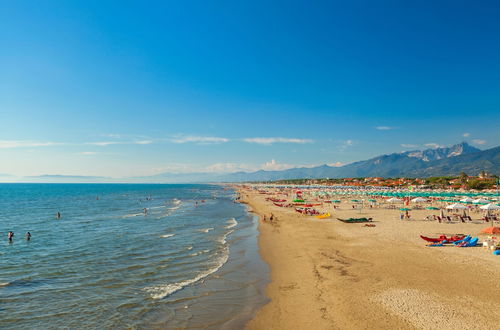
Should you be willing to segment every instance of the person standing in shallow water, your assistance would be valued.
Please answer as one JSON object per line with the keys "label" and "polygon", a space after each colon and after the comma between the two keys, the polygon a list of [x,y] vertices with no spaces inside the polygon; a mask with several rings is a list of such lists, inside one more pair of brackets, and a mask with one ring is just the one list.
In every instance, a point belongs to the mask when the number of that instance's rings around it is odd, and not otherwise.
{"label": "person standing in shallow water", "polygon": [[56,217],[56,219],[60,219],[61,217],[61,216],[60,212],[57,212]]}
{"label": "person standing in shallow water", "polygon": [[8,236],[9,243],[10,241],[11,243],[14,236],[14,233],[11,231],[9,231],[7,236]]}
{"label": "person standing in shallow water", "polygon": [[30,241],[31,237],[31,233],[29,232],[28,231],[25,235],[27,241]]}

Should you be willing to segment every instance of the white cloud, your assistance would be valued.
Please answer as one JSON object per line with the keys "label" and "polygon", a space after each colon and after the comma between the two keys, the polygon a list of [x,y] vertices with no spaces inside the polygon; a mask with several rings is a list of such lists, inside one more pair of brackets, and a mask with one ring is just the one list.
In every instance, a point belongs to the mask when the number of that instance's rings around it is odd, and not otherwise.
{"label": "white cloud", "polygon": [[423,145],[427,147],[429,148],[433,148],[434,149],[442,147],[442,146],[436,143],[427,143]]}
{"label": "white cloud", "polygon": [[43,147],[48,147],[53,146],[62,145],[62,143],[50,142],[30,141],[16,140],[0,140],[0,149],[17,148],[22,148]]}
{"label": "white cloud", "polygon": [[[296,165],[284,163],[280,163],[273,159],[269,161],[262,164],[255,164],[235,163],[231,162],[223,163],[218,163],[208,166],[205,170],[206,172],[225,173],[229,173],[241,171],[250,172],[261,170],[273,171],[276,170],[284,170],[292,168],[307,167],[314,167],[319,166],[318,164]],[[329,166],[340,166],[342,165],[339,161],[338,163],[332,164]]]}
{"label": "white cloud", "polygon": [[96,152],[89,151],[86,151],[77,153],[79,155],[86,155],[84,156],[89,155],[94,155],[98,153]]}
{"label": "white cloud", "polygon": [[407,148],[417,148],[418,146],[419,145],[409,144],[401,144],[402,147]]}
{"label": "white cloud", "polygon": [[384,126],[376,126],[378,127],[374,127],[378,130],[392,130],[393,128],[394,127]]}
{"label": "white cloud", "polygon": [[463,137],[468,137],[472,134],[469,133],[463,133]]}
{"label": "white cloud", "polygon": [[226,173],[241,171],[248,171],[255,170],[255,167],[253,167],[243,164],[233,163],[229,162],[227,163],[216,163],[209,166],[206,169],[207,172]]}
{"label": "white cloud", "polygon": [[123,136],[119,134],[109,133],[111,134],[104,134],[103,136],[111,138],[120,138]]}
{"label": "white cloud", "polygon": [[89,142],[85,143],[86,145],[103,146],[114,145],[118,144],[122,144],[122,142],[112,141],[103,141],[99,142]]}
{"label": "white cloud", "polygon": [[486,140],[478,139],[474,139],[473,138],[472,143],[478,145],[482,145],[486,144]]}
{"label": "white cloud", "polygon": [[142,145],[152,144],[154,142],[151,140],[142,140],[138,141],[136,141],[132,142],[135,144]]}
{"label": "white cloud", "polygon": [[347,148],[352,146],[356,143],[353,140],[349,139],[348,140],[342,141],[340,145],[338,146],[338,150],[341,152],[345,151]]}
{"label": "white cloud", "polygon": [[290,164],[284,164],[286,163],[280,164],[273,159],[269,162],[264,163],[261,167],[262,170],[273,170],[271,171],[278,170],[283,170],[292,168],[296,167],[298,167]]}
{"label": "white cloud", "polygon": [[248,143],[254,143],[259,144],[268,145],[276,143],[290,143],[301,144],[312,143],[313,141],[314,140],[306,139],[293,138],[271,137],[258,137],[254,138],[246,138],[242,140]]}
{"label": "white cloud", "polygon": [[220,137],[216,137],[196,136],[178,136],[171,139],[170,140],[171,142],[180,144],[185,143],[209,144],[225,143],[230,141],[228,140],[230,139]]}
{"label": "white cloud", "polygon": [[337,161],[339,162],[331,163],[326,164],[331,167],[340,167],[345,165],[346,164],[341,162]]}

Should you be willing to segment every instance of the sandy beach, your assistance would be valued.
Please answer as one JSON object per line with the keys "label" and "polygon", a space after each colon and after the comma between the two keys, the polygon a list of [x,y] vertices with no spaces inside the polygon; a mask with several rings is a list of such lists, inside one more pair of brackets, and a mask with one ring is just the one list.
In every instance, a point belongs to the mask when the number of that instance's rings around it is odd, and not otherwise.
{"label": "sandy beach", "polygon": [[[241,202],[248,204],[255,213],[260,215],[259,251],[271,269],[271,282],[265,290],[270,300],[247,325],[248,329],[451,329],[467,327],[473,329],[497,329],[500,322],[500,257],[492,255],[486,248],[428,247],[419,235],[435,236],[459,233],[477,235],[486,225],[476,221],[472,223],[443,223],[422,220],[433,211],[426,210],[412,211],[412,220],[399,220],[400,210],[375,209],[353,210],[349,203],[340,203],[340,209],[333,210],[333,206],[326,204],[317,207],[318,210],[332,212],[331,218],[321,220],[295,212],[293,208],[280,208],[265,200],[267,196],[250,189],[240,189]],[[340,222],[335,218],[373,217],[375,227]],[[277,218],[273,222],[263,221],[263,216],[272,214]],[[484,239],[488,235],[478,235]]]}

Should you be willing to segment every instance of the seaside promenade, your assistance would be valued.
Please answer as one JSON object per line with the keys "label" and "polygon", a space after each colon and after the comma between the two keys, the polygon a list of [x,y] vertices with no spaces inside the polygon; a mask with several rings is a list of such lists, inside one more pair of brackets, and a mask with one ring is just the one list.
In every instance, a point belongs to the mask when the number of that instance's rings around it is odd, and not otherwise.
{"label": "seaside promenade", "polygon": [[[481,216],[475,213],[471,222],[456,221],[445,223],[425,219],[430,215],[439,215],[439,211],[422,208],[410,211],[411,219],[401,220],[399,208],[365,207],[361,209],[347,198],[334,206],[325,202],[314,207],[321,212],[331,212],[331,218],[321,219],[296,212],[294,207],[280,207],[265,199],[273,197],[291,200],[292,195],[285,196],[282,190],[269,188],[265,194],[247,186],[239,186],[241,202],[248,204],[253,212],[260,216],[259,251],[271,269],[271,282],[265,290],[271,301],[261,309],[246,328],[253,329],[452,329],[460,328],[479,329],[497,329],[500,322],[500,258],[484,247],[460,248],[454,246],[428,247],[420,235],[435,237],[440,235],[467,234],[479,237],[481,242],[489,236],[479,234],[481,229],[492,225],[476,219]],[[361,223],[342,223],[335,218],[368,217],[373,218],[373,228]],[[272,213],[273,221],[268,220]]]}

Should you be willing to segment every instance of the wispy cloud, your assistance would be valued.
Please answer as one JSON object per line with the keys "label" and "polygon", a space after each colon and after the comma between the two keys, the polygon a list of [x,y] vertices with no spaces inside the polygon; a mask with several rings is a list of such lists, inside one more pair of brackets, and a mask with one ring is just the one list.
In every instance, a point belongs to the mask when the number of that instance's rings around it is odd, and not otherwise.
{"label": "wispy cloud", "polygon": [[478,139],[474,139],[473,138],[472,143],[478,145],[482,145],[486,144],[487,141],[486,140]]}
{"label": "wispy cloud", "polygon": [[257,137],[255,138],[247,138],[243,139],[244,142],[251,143],[267,145],[270,145],[276,143],[287,143],[302,144],[311,143],[315,141],[308,139],[291,138],[273,137]]}
{"label": "wispy cloud", "polygon": [[347,140],[341,141],[341,143],[338,147],[338,150],[341,152],[345,151],[347,149],[355,144],[355,142],[353,140],[349,139]]}
{"label": "wispy cloud", "polygon": [[151,144],[155,142],[151,140],[138,140],[136,141],[106,141],[90,142],[83,143],[86,145],[100,146],[119,145],[128,145],[132,144],[141,145]]}
{"label": "wispy cloud", "polygon": [[235,163],[231,162],[225,163],[216,163],[207,167],[205,171],[209,172],[220,173],[231,173],[240,171],[251,172],[261,170],[271,171],[278,170],[284,170],[292,168],[301,167],[313,167],[318,166],[318,164],[296,165],[284,163],[279,162],[274,159],[269,161],[261,164],[255,164]]}
{"label": "wispy cloud", "polygon": [[85,151],[83,152],[79,152],[76,154],[81,155],[87,156],[91,155],[95,155],[99,153],[95,152],[89,151]]}
{"label": "wispy cloud", "polygon": [[33,141],[19,140],[0,140],[0,149],[21,148],[25,148],[46,147],[62,145],[63,145],[63,143],[51,142]]}
{"label": "wispy cloud", "polygon": [[123,142],[113,141],[102,141],[98,142],[87,142],[84,144],[88,145],[101,146],[115,145],[119,144],[123,144]]}
{"label": "wispy cloud", "polygon": [[468,137],[472,134],[469,133],[463,133],[463,137]]}
{"label": "wispy cloud", "polygon": [[229,139],[221,137],[201,136],[177,136],[169,140],[172,141],[170,142],[181,144],[186,143],[207,144],[216,144],[229,142]]}
{"label": "wispy cloud", "polygon": [[411,144],[401,144],[402,147],[407,148],[417,148],[418,146],[419,145]]}
{"label": "wispy cloud", "polygon": [[436,143],[427,143],[423,145],[429,148],[433,148],[434,149],[442,147],[443,146]]}
{"label": "wispy cloud", "polygon": [[385,126],[379,126],[375,127],[375,129],[380,130],[390,130],[394,129],[393,127]]}
{"label": "wispy cloud", "polygon": [[154,142],[151,140],[140,140],[138,141],[134,141],[133,144],[142,145],[152,144]]}

